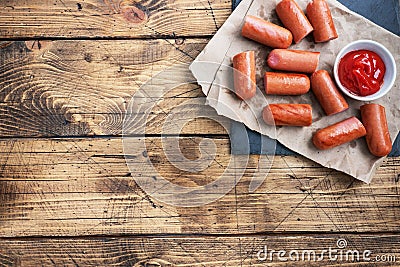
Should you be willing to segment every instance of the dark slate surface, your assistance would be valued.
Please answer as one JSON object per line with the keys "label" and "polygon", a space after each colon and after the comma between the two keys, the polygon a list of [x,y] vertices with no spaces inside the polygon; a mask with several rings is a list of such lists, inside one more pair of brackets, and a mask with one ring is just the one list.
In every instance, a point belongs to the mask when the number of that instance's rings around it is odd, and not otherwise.
{"label": "dark slate surface", "polygon": [[[256,132],[252,131],[245,127],[240,123],[236,122],[232,122],[231,127],[231,154],[271,154],[275,152],[276,155],[294,155],[297,154],[273,139],[263,136]],[[377,24],[398,35],[400,35],[400,25],[399,0],[383,0],[379,1],[373,0],[338,0],[350,9],[364,16]],[[400,156],[400,133],[396,139],[392,151],[388,156]],[[233,10],[240,2],[240,0],[233,0],[232,4]]]}

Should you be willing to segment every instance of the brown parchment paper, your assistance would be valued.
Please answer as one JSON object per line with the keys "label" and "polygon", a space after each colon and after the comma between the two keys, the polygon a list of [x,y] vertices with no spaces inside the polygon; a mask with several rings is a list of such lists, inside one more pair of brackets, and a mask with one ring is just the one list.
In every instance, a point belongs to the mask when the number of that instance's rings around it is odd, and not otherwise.
{"label": "brown parchment paper", "polygon": [[[326,116],[311,91],[303,96],[266,96],[263,91],[263,73],[269,70],[266,63],[266,58],[271,49],[241,36],[240,32],[245,15],[255,15],[281,25],[274,10],[278,0],[243,0],[191,65],[190,69],[207,97],[207,104],[216,109],[217,113],[243,123],[251,129],[276,139],[284,145],[296,152],[326,167],[341,171],[365,182],[369,183],[377,167],[385,160],[374,156],[369,153],[364,137],[349,143],[330,150],[320,151],[313,146],[311,139],[314,132],[319,129],[354,115],[359,117],[359,106],[364,103],[347,98],[350,107],[347,111],[331,116]],[[395,58],[398,78],[400,71],[400,38],[361,16],[351,11],[337,1],[328,0],[339,38],[326,43],[314,43],[311,34],[298,44],[294,44],[288,49],[299,49],[321,52],[319,69],[325,69],[332,73],[335,57],[342,47],[354,40],[367,39],[378,41],[388,48]],[[255,50],[257,65],[257,82],[258,88],[256,96],[246,103],[239,100],[226,88],[232,88],[232,78],[231,59],[235,54],[248,50]],[[262,123],[261,115],[262,109],[269,103],[310,103],[313,108],[313,125],[308,127],[271,127]],[[400,101],[399,79],[397,78],[394,87],[386,96],[373,102],[385,106],[387,115],[389,129],[393,142],[399,131]],[[296,0],[304,11],[309,0]],[[217,64],[208,64],[205,68],[203,62],[214,62]],[[212,82],[203,82],[208,79]]]}

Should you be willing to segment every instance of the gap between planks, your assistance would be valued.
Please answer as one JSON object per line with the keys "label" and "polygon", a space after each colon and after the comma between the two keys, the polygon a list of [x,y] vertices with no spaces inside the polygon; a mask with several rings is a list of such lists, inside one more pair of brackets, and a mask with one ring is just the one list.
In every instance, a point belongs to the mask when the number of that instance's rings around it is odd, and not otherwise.
{"label": "gap between planks", "polygon": [[357,235],[358,237],[371,236],[399,236],[400,239],[400,230],[398,231],[364,231],[360,232],[354,231],[319,231],[309,232],[295,231],[289,232],[283,231],[281,232],[277,231],[271,232],[267,231],[263,232],[247,233],[181,233],[172,233],[138,234],[102,234],[66,236],[48,236],[44,235],[36,236],[35,235],[29,236],[10,236],[8,237],[0,236],[0,241],[29,241],[52,240],[69,240],[73,239],[96,240],[104,240],[104,238],[111,239],[139,239],[143,238],[148,239],[183,239],[194,238],[198,239],[215,238],[246,238],[253,237],[257,238],[264,237],[292,238],[301,237],[310,237],[323,236],[328,238],[343,235]]}

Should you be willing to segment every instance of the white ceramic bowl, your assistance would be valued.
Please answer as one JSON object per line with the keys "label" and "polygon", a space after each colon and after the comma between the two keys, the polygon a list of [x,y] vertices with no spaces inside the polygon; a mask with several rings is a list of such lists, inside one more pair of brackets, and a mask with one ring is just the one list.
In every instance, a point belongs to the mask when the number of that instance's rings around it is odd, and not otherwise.
{"label": "white ceramic bowl", "polygon": [[[389,92],[393,85],[395,81],[396,77],[396,66],[395,61],[392,55],[388,49],[381,44],[377,42],[370,40],[359,40],[350,43],[340,50],[336,58],[334,65],[334,77],[338,86],[344,94],[354,99],[362,101],[371,101],[379,98],[383,96]],[[374,52],[378,54],[382,59],[385,65],[386,70],[383,83],[380,89],[375,93],[371,95],[365,96],[358,96],[352,93],[342,85],[339,79],[338,70],[338,66],[343,56],[352,51],[356,51],[357,50],[369,50]]]}

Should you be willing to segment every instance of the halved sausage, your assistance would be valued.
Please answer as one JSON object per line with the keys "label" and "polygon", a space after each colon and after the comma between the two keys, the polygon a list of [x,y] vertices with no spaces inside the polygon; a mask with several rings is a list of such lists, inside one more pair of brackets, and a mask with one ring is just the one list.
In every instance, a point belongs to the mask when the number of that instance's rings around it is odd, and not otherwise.
{"label": "halved sausage", "polygon": [[312,140],[315,146],[319,149],[323,150],[330,149],[334,147],[338,146],[356,139],[366,135],[366,130],[362,123],[354,116],[349,118],[342,121],[319,130],[314,134]]}
{"label": "halved sausage", "polygon": [[306,9],[307,15],[314,29],[313,34],[315,42],[325,42],[331,40],[336,39],[338,36],[331,14],[329,6],[324,0],[315,0],[308,4]]}
{"label": "halved sausage", "polygon": [[233,70],[234,86],[235,92],[238,97],[243,100],[252,98],[256,93],[256,86],[255,55],[255,51],[245,51],[247,52],[242,52],[234,56],[232,60],[233,64],[234,72]]}
{"label": "halved sausage", "polygon": [[307,75],[301,74],[288,73],[266,72],[264,76],[264,85],[266,94],[287,95],[299,95],[304,94],[308,92],[310,88],[310,81]]}
{"label": "halved sausage", "polygon": [[312,26],[303,12],[296,2],[292,0],[282,0],[276,7],[276,11],[279,18],[282,22],[285,27],[290,30],[293,36],[293,39],[295,43],[299,42],[311,32],[314,30]]}
{"label": "halved sausage", "polygon": [[380,157],[388,155],[392,149],[392,144],[386,118],[385,108],[378,104],[365,104],[360,107],[362,121],[366,129],[367,134],[366,137],[367,144],[370,151],[373,155]]}
{"label": "halved sausage", "polygon": [[242,29],[242,36],[250,39],[270,47],[275,48],[287,48],[291,45],[293,38],[292,33],[288,30],[282,27],[262,19],[251,15],[246,15],[244,23]]}
{"label": "halved sausage", "polygon": [[312,109],[311,105],[307,104],[270,104],[263,109],[263,119],[266,124],[280,126],[310,126],[312,123]]}
{"label": "halved sausage", "polygon": [[337,88],[328,72],[325,70],[318,70],[312,74],[311,79],[311,87],[313,92],[326,114],[329,115],[335,114],[341,112],[345,110],[349,107],[347,102],[341,94]]}
{"label": "halved sausage", "polygon": [[277,49],[273,49],[268,56],[267,62],[269,67],[276,70],[291,71],[295,72],[312,73],[318,68],[320,52],[315,52],[299,50]]}

